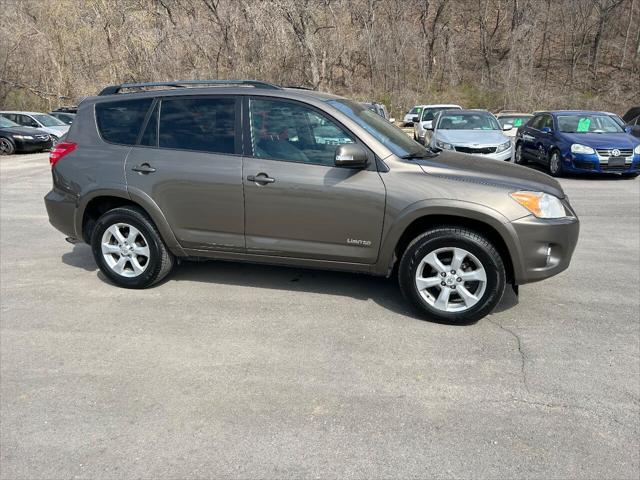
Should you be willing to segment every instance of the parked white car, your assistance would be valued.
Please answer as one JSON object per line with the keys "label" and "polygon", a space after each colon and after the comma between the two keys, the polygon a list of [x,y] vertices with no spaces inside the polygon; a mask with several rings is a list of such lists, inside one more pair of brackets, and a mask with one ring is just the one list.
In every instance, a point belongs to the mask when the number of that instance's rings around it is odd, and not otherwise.
{"label": "parked white car", "polygon": [[402,126],[409,126],[413,125],[414,121],[414,117],[418,117],[421,115],[423,107],[425,107],[425,105],[417,105],[411,108],[411,109],[403,118]]}
{"label": "parked white car", "polygon": [[428,145],[431,138],[431,132],[433,128],[433,122],[437,114],[445,110],[462,110],[461,106],[453,104],[437,104],[433,105],[425,105],[423,106],[419,121],[414,123],[414,140],[415,140],[424,145]]}
{"label": "parked white car", "polygon": [[37,112],[9,111],[0,111],[0,115],[22,126],[37,128],[49,134],[52,139],[54,145],[69,129],[69,125],[48,114]]}
{"label": "parked white car", "polygon": [[510,112],[502,112],[495,115],[501,126],[503,127],[508,124],[512,125],[513,128],[504,132],[505,134],[513,139],[515,138],[518,128],[526,124],[534,115],[528,113]]}
{"label": "parked white car", "polygon": [[442,111],[438,116],[430,143],[431,148],[437,150],[451,150],[467,154],[471,154],[494,160],[509,161],[512,155],[512,143],[510,139],[504,132],[513,129],[512,125],[507,124],[502,128],[491,112],[475,110]]}

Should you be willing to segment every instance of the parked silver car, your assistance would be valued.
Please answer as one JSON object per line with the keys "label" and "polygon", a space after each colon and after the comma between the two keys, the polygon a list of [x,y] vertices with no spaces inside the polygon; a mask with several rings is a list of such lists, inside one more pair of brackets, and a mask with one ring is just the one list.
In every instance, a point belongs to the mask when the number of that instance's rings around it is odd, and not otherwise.
{"label": "parked silver car", "polygon": [[461,106],[453,104],[438,104],[434,105],[424,105],[419,121],[414,123],[414,140],[415,140],[424,145],[429,145],[433,123],[437,114],[445,110],[462,110]]}
{"label": "parked silver car", "polygon": [[504,132],[514,128],[509,124],[501,127],[495,117],[487,111],[475,110],[454,110],[441,112],[436,122],[430,144],[431,148],[438,151],[451,150],[468,154],[478,155],[488,159],[510,161],[512,154],[512,143],[510,139]]}

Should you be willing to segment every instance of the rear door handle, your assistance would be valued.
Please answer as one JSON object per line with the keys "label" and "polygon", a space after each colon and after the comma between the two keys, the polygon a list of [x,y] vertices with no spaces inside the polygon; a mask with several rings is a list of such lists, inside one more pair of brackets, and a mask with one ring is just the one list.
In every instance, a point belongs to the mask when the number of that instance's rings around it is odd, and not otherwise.
{"label": "rear door handle", "polygon": [[156,171],[156,169],[152,167],[147,163],[143,163],[132,168],[133,171],[145,174],[152,173]]}
{"label": "rear door handle", "polygon": [[247,180],[253,182],[260,184],[264,184],[273,183],[275,182],[275,179],[268,176],[268,175],[264,173],[260,173],[256,175],[251,175],[247,176]]}

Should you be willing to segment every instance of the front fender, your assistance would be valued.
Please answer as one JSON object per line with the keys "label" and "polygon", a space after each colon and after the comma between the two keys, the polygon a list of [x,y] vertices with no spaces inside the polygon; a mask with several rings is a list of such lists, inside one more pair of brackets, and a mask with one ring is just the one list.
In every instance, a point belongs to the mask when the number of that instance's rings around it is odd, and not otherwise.
{"label": "front fender", "polygon": [[507,218],[499,212],[487,206],[471,202],[441,198],[424,200],[409,205],[391,218],[385,218],[386,227],[383,236],[380,254],[373,273],[380,275],[388,275],[395,261],[395,250],[403,234],[412,223],[421,218],[432,216],[444,216],[457,217],[462,220],[469,219],[486,224],[498,233],[506,246],[514,268],[514,274],[518,279],[522,265],[522,252],[517,240],[517,233]]}

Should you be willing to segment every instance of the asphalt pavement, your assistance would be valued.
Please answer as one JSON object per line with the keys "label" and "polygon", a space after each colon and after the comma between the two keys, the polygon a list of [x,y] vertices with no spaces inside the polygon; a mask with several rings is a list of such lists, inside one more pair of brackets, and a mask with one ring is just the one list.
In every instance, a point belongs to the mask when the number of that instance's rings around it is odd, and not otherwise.
{"label": "asphalt pavement", "polygon": [[519,298],[509,294],[493,314],[471,326],[433,324],[415,316],[405,305],[395,281],[360,275],[222,262],[185,263],[158,287],[140,291],[115,288],[97,270],[87,245],[71,245],[49,224],[42,199],[52,183],[46,154],[0,157],[0,477],[6,479],[99,478],[577,478],[639,478],[640,470],[640,179],[570,178],[561,181],[582,221],[580,240],[569,270],[549,280],[521,287]]}

